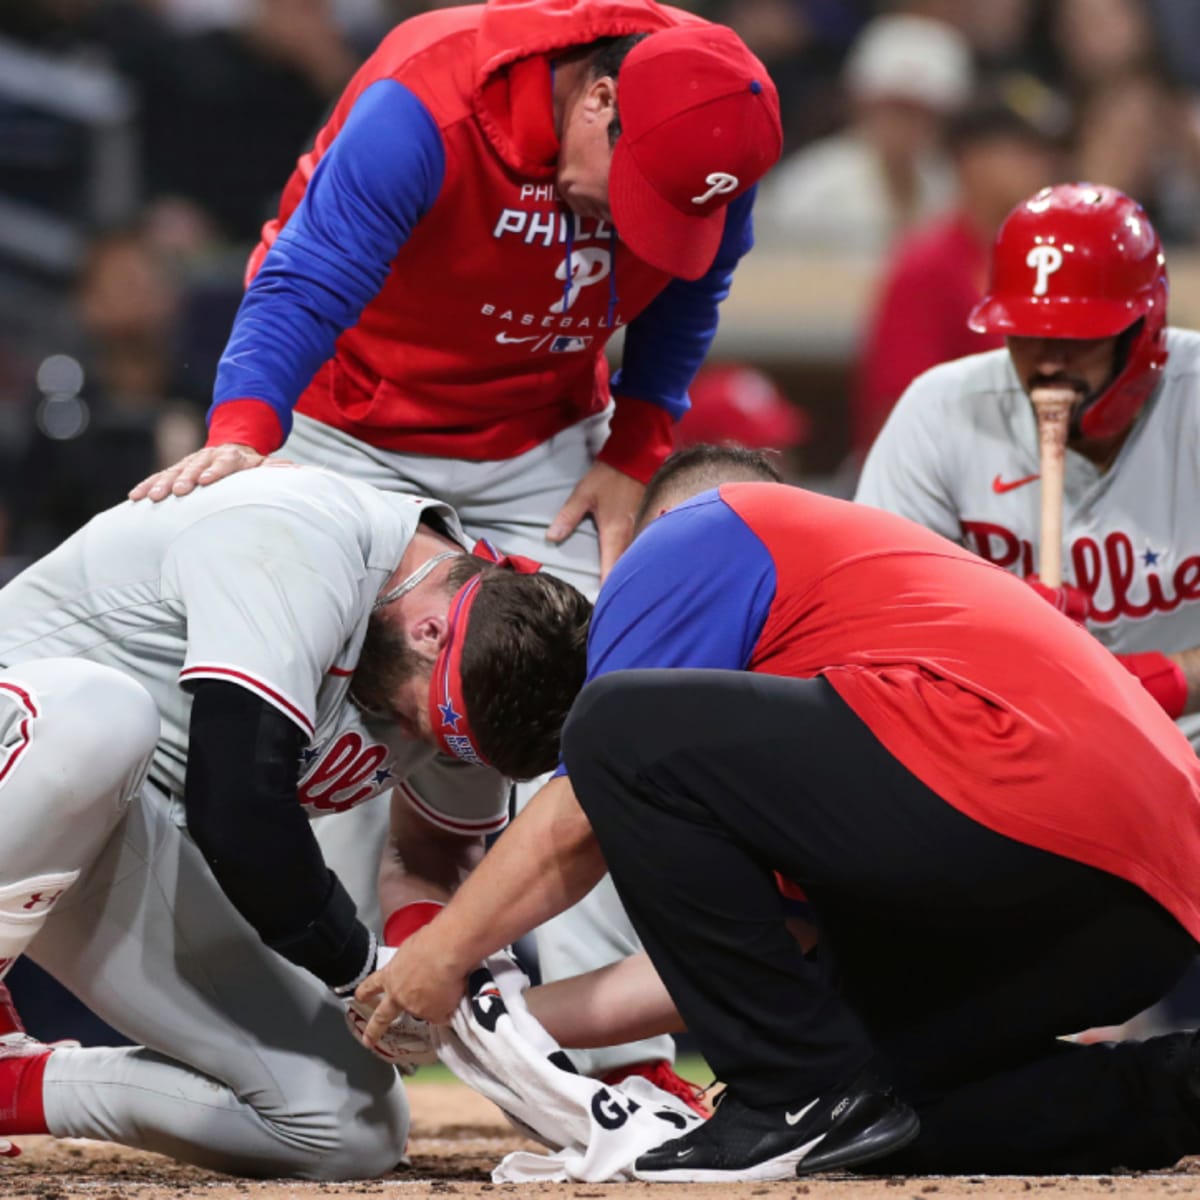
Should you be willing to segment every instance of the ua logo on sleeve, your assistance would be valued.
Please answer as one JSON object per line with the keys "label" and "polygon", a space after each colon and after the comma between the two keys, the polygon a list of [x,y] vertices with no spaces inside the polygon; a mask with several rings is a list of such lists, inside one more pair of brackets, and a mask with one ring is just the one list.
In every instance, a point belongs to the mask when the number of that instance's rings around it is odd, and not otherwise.
{"label": "ua logo on sleeve", "polygon": [[1041,296],[1047,295],[1049,277],[1063,266],[1063,253],[1058,247],[1046,244],[1035,245],[1030,251],[1026,259],[1026,265],[1034,269],[1037,273],[1032,295]]}

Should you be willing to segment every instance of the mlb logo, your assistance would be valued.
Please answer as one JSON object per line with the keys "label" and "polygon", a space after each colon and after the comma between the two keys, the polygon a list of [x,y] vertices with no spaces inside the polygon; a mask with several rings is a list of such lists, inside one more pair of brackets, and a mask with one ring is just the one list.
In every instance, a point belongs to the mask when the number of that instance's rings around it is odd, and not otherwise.
{"label": "mlb logo", "polygon": [[584,337],[578,336],[561,335],[555,337],[548,348],[551,353],[561,353],[576,352],[584,350],[589,346],[593,340],[591,336]]}

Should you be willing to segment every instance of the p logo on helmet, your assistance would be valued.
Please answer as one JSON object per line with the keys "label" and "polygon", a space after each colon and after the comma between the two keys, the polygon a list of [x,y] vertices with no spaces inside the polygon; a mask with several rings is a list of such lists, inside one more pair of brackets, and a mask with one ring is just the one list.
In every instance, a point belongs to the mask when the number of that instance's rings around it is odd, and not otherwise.
{"label": "p logo on helmet", "polygon": [[1142,207],[1112,187],[1075,182],[1046,188],[1016,207],[1002,224],[992,250],[988,291],[968,317],[970,329],[1009,337],[1082,340],[1118,338],[1118,359],[1113,380],[1083,402],[1072,419],[1087,438],[1111,438],[1127,429],[1156,386],[1167,358],[1166,335],[1167,273],[1160,241]]}
{"label": "p logo on helmet", "polygon": [[1027,265],[1037,272],[1033,290],[1034,296],[1045,296],[1048,291],[1049,277],[1063,266],[1063,253],[1054,245],[1036,245],[1030,250],[1026,260]]}

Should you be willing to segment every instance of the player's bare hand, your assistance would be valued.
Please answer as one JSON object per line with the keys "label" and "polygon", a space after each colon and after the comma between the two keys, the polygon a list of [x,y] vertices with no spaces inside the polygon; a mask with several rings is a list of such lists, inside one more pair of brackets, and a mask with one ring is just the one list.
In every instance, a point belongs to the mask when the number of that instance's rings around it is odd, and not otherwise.
{"label": "player's bare hand", "polygon": [[580,481],[549,527],[547,533],[548,540],[556,544],[566,539],[586,516],[591,515],[596,525],[599,538],[601,580],[605,578],[632,538],[636,511],[644,491],[644,485],[603,462],[597,462]]}
{"label": "player's bare hand", "polygon": [[128,493],[128,499],[135,501],[147,498],[157,502],[171,495],[184,496],[199,486],[206,486],[241,470],[256,467],[265,462],[265,457],[249,446],[237,444],[225,444],[218,446],[205,447],[187,456],[172,466],[159,471],[146,478]]}
{"label": "player's bare hand", "polygon": [[435,1024],[447,1024],[465,993],[468,970],[455,967],[446,953],[443,940],[437,932],[435,923],[412,934],[395,952],[391,960],[364,980],[355,991],[356,1001],[375,1008],[361,1036],[365,1044],[373,1048],[392,1023],[402,1012]]}

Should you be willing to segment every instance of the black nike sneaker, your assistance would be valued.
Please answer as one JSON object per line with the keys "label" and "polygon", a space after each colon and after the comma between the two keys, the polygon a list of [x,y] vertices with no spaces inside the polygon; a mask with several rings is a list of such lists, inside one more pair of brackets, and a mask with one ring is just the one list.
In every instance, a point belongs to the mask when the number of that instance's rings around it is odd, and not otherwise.
{"label": "black nike sneaker", "polygon": [[767,1109],[750,1108],[727,1090],[712,1117],[696,1128],[641,1155],[633,1165],[636,1179],[652,1182],[776,1181],[817,1172],[854,1167],[898,1150],[913,1140],[919,1131],[919,1117],[870,1071],[864,1071],[848,1086],[817,1097]]}

